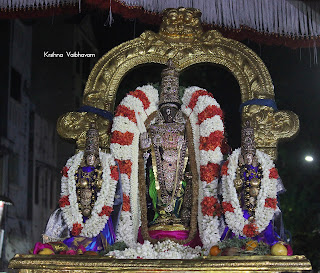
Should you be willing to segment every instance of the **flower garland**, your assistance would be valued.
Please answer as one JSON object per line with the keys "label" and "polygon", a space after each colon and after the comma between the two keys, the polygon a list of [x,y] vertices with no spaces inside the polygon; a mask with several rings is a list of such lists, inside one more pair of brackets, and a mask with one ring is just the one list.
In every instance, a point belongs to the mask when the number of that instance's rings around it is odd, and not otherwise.
{"label": "flower garland", "polygon": [[99,154],[103,172],[102,177],[103,182],[100,191],[97,195],[96,201],[92,210],[90,218],[83,224],[83,217],[79,209],[77,199],[75,174],[79,167],[84,155],[83,151],[79,152],[68,160],[62,171],[61,188],[61,196],[59,203],[65,220],[72,235],[77,237],[78,235],[91,238],[97,236],[104,228],[113,209],[112,210],[118,179],[118,170],[112,155],[104,153],[100,149]]}
{"label": "flower garland", "polygon": [[139,146],[139,134],[146,132],[144,123],[150,114],[157,110],[158,98],[158,91],[151,85],[139,87],[134,91],[130,92],[121,102],[116,111],[111,132],[110,149],[119,165],[123,191],[123,204],[117,231],[117,241],[123,241],[132,248],[137,244],[137,239],[138,229],[140,225],[140,209],[138,193],[138,168]]}
{"label": "flower garland", "polygon": [[153,245],[149,241],[145,241],[143,245],[139,244],[132,248],[127,248],[123,251],[115,250],[107,254],[115,257],[119,259],[192,259],[199,258],[202,253],[201,247],[197,246],[196,248],[192,248],[188,246],[184,246],[169,240],[165,240],[167,241],[159,242]]}
{"label": "flower garland", "polygon": [[195,149],[195,155],[200,183],[198,201],[198,218],[199,234],[205,249],[209,249],[219,241],[221,235],[219,229],[219,217],[221,213],[221,207],[217,198],[217,190],[220,167],[220,164],[223,158],[221,148],[224,137],[223,113],[220,106],[214,98],[212,94],[205,90],[195,86],[186,89],[182,100],[183,104],[181,108],[184,113],[189,117],[193,133],[193,141]]}
{"label": "flower garland", "polygon": [[238,166],[238,160],[241,152],[240,148],[233,152],[225,163],[222,168],[222,190],[223,200],[222,205],[225,215],[226,225],[237,235],[249,237],[253,237],[264,231],[272,219],[277,208],[277,183],[278,173],[271,158],[266,154],[258,150],[256,152],[257,159],[263,170],[261,182],[261,187],[257,199],[257,206],[254,217],[255,221],[251,223],[243,217],[243,212],[241,208],[233,182],[236,176],[236,170]]}

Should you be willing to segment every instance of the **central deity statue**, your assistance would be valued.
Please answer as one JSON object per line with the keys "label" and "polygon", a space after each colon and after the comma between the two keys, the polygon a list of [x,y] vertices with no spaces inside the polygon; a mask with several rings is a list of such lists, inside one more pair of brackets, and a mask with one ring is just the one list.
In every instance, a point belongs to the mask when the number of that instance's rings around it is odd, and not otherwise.
{"label": "central deity statue", "polygon": [[219,240],[220,236],[218,229],[218,217],[220,212],[217,197],[217,187],[219,172],[219,165],[222,159],[221,147],[224,137],[224,128],[222,120],[222,112],[219,105],[210,93],[198,87],[193,86],[185,89],[181,100],[179,94],[179,72],[173,67],[173,62],[169,60],[161,75],[160,97],[157,89],[150,85],[142,86],[131,92],[123,99],[116,111],[113,123],[110,145],[110,149],[119,165],[123,194],[123,205],[117,232],[117,240],[126,242],[129,246],[133,246],[137,241],[141,243],[147,240],[153,243],[165,240],[171,240],[184,245],[194,246],[198,245],[211,246]]}
{"label": "central deity statue", "polygon": [[149,230],[184,230],[189,229],[191,213],[191,192],[192,174],[188,162],[188,140],[186,136],[186,121],[180,109],[181,104],[178,92],[179,88],[178,74],[169,61],[168,68],[162,72],[162,80],[159,107],[154,122],[148,125],[147,132],[141,135],[140,141],[140,145],[144,152],[147,192],[148,222]]}

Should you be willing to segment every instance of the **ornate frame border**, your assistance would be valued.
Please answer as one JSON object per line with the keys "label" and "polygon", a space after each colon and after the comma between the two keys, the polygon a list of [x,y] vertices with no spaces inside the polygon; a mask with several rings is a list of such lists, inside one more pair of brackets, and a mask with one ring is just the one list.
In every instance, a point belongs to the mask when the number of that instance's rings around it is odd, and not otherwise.
{"label": "ornate frame border", "polygon": [[[199,10],[182,8],[165,10],[162,24],[159,33],[148,31],[144,32],[140,37],[123,43],[109,51],[99,60],[90,73],[84,92],[83,104],[113,112],[115,99],[120,82],[129,71],[139,65],[149,63],[165,64],[171,57],[178,70],[182,71],[192,65],[200,63],[210,63],[222,66],[233,74],[239,83],[242,102],[254,99],[269,99],[274,100],[274,93],[272,81],[269,72],[261,59],[249,48],[237,41],[225,38],[217,31],[213,30],[204,32],[201,27]],[[277,156],[277,145],[279,140],[294,137],[299,129],[299,120],[297,115],[290,111],[275,111],[272,107],[256,105],[250,105],[243,108],[242,117],[242,122],[249,120],[254,128],[257,148],[270,155],[274,160]],[[96,122],[100,135],[100,147],[107,150],[109,146],[109,137],[108,133],[110,122],[95,114],[87,113],[69,112],[59,118],[57,124],[57,130],[60,136],[64,138],[76,140],[78,149],[84,149],[85,133],[92,121]]]}

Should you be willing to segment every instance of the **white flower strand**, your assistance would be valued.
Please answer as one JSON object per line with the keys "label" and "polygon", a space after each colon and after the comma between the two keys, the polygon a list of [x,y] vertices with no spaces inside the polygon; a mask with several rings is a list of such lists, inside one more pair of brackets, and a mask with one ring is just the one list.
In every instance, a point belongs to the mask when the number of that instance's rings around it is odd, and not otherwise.
{"label": "white flower strand", "polygon": [[214,216],[203,215],[202,212],[201,203],[204,197],[217,197],[218,177],[209,183],[200,180],[200,166],[204,166],[210,163],[220,164],[223,158],[220,146],[213,151],[208,151],[200,150],[200,137],[208,137],[212,132],[219,131],[224,132],[224,128],[222,120],[220,116],[216,115],[203,121],[199,127],[198,121],[198,114],[205,110],[206,107],[213,105],[219,108],[220,106],[213,97],[206,95],[199,96],[193,110],[188,107],[193,94],[200,90],[206,90],[196,86],[192,86],[185,90],[182,100],[183,104],[181,107],[183,113],[188,116],[191,124],[193,135],[193,142],[195,149],[195,157],[197,164],[197,168],[199,176],[198,212],[199,234],[205,250],[208,250],[220,240],[219,221],[217,216],[213,217]]}
{"label": "white flower strand", "polygon": [[126,117],[116,116],[113,123],[112,131],[128,132],[133,133],[134,137],[131,145],[122,145],[115,143],[111,143],[110,148],[116,159],[123,160],[129,160],[132,162],[130,180],[127,174],[121,174],[123,193],[130,197],[130,212],[122,211],[120,217],[117,233],[117,241],[123,241],[131,247],[135,247],[137,239],[138,229],[140,225],[140,208],[138,190],[138,166],[139,144],[139,135],[147,130],[143,125],[149,115],[157,110],[158,98],[158,91],[152,85],[146,85],[141,87],[137,87],[136,90],[139,90],[145,93],[150,103],[149,107],[145,110],[141,101],[141,100],[131,95],[127,95],[121,102],[120,105],[123,105],[134,111],[137,122],[137,125],[131,121]]}
{"label": "white flower strand", "polygon": [[153,245],[149,241],[145,241],[144,244],[138,244],[132,248],[128,248],[122,251],[117,250],[109,252],[107,255],[113,256],[119,259],[135,259],[139,258],[144,259],[192,259],[199,258],[202,252],[201,247],[197,246],[196,248],[192,248],[188,246],[184,246],[169,240],[167,240]]}

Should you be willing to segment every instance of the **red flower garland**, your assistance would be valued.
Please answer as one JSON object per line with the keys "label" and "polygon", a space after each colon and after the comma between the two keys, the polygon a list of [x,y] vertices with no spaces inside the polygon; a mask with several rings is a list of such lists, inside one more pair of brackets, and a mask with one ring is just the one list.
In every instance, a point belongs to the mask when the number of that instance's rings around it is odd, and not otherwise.
{"label": "red flower garland", "polygon": [[258,229],[255,223],[252,223],[245,225],[243,229],[243,233],[246,237],[250,237],[251,238],[258,235]]}
{"label": "red flower garland", "polygon": [[132,91],[128,94],[131,95],[139,99],[143,104],[144,109],[145,109],[149,108],[150,104],[150,102],[146,94],[142,91],[137,89],[138,90]]}
{"label": "red flower garland", "polygon": [[223,176],[224,175],[228,175],[228,168],[229,160],[227,160],[223,165],[221,169],[221,175]]}
{"label": "red flower garland", "polygon": [[101,213],[100,211],[99,216],[104,216],[102,215],[110,216],[110,215],[113,210],[113,208],[109,206],[104,205],[102,208]]}
{"label": "red flower garland", "polygon": [[82,225],[77,222],[78,223],[73,224],[73,227],[71,233],[73,236],[78,236],[81,232],[83,228]]}
{"label": "red flower garland", "polygon": [[65,166],[64,166],[61,172],[63,176],[68,177],[68,172],[69,168]]}
{"label": "red flower garland", "polygon": [[275,210],[277,206],[277,199],[275,198],[266,198],[265,201],[265,205],[263,206],[271,208]]}
{"label": "red flower garland", "polygon": [[123,198],[122,211],[130,211],[130,199],[128,195],[124,194],[123,193]]}
{"label": "red flower garland", "polygon": [[134,110],[132,110],[128,108],[124,105],[119,105],[117,108],[117,110],[115,116],[121,116],[126,117],[131,121],[135,123],[137,123],[137,122]]}
{"label": "red flower garland", "polygon": [[131,145],[133,140],[134,134],[130,132],[126,131],[128,132],[123,133],[119,131],[114,131],[112,134],[111,138],[110,143],[117,143],[121,145]]}
{"label": "red flower garland", "polygon": [[59,206],[62,207],[69,206],[70,204],[69,199],[69,195],[65,196],[67,195],[63,196],[59,199]]}
{"label": "red flower garland", "polygon": [[227,212],[232,212],[233,214],[234,210],[234,209],[231,203],[227,202],[222,202],[223,211],[224,213]]}
{"label": "red flower garland", "polygon": [[271,170],[270,168],[269,178],[274,179],[278,179],[279,177],[279,176],[278,172],[276,168],[272,168]]}
{"label": "red flower garland", "polygon": [[118,162],[121,175],[122,174],[127,174],[130,180],[132,168],[132,164],[131,160],[122,160],[116,159],[117,163]]}
{"label": "red flower garland", "polygon": [[222,131],[215,131],[211,133],[210,134],[208,137],[200,137],[200,150],[206,150],[204,151],[212,150],[212,151],[221,146],[222,141],[224,137]]}
{"label": "red flower garland", "polygon": [[215,115],[219,115],[222,119],[223,118],[223,114],[222,109],[214,105],[210,105],[206,107],[202,112],[198,114],[198,123],[196,123],[200,125],[205,119],[211,118],[215,116]]}
{"label": "red flower garland", "polygon": [[192,109],[192,111],[195,106],[196,106],[199,96],[203,96],[207,95],[208,96],[213,97],[213,95],[207,91],[205,90],[197,90],[199,91],[194,92],[190,100],[188,107]]}
{"label": "red flower garland", "polygon": [[204,198],[201,203],[201,207],[203,215],[214,216],[220,216],[221,214],[221,205],[219,204],[217,199],[213,197],[204,197]]}
{"label": "red flower garland", "polygon": [[111,174],[111,178],[117,181],[119,180],[119,175],[118,168],[115,164],[114,166],[110,166]]}
{"label": "red flower garland", "polygon": [[219,176],[219,168],[220,168],[219,164],[211,163],[210,162],[206,165],[204,165],[200,166],[200,177],[202,181],[206,181],[207,183],[208,184],[212,182],[213,180]]}

